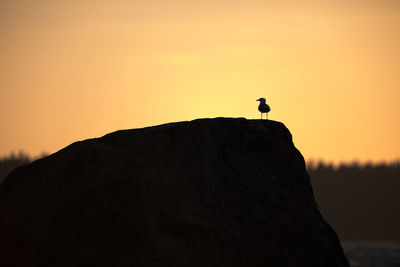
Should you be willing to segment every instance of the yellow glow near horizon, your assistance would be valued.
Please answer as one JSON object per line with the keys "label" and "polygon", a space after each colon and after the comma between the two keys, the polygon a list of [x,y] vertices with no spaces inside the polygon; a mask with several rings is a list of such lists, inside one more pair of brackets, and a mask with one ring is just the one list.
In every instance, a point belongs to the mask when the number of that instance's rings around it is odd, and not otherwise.
{"label": "yellow glow near horizon", "polygon": [[52,153],[75,141],[100,136],[117,129],[134,128],[205,117],[244,117],[251,119],[259,119],[256,98],[265,97],[272,108],[270,119],[282,121],[293,134],[295,144],[306,158],[322,158],[333,161],[350,160],[392,160],[400,157],[400,130],[398,101],[400,97],[400,15],[400,2],[388,0],[352,1],[296,1],[280,1],[276,3],[265,1],[188,1],[168,0],[147,2],[118,0],[114,1],[52,1],[6,0],[0,2],[0,126],[0,156],[21,149],[35,156],[42,151]]}

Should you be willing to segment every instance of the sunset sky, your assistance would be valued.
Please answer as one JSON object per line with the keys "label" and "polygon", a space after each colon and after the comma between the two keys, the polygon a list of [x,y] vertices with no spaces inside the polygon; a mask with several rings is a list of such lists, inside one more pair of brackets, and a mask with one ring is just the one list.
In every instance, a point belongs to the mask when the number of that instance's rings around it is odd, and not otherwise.
{"label": "sunset sky", "polygon": [[76,141],[104,135],[112,131],[208,117],[244,117],[250,119],[259,119],[256,98],[265,97],[272,110],[268,118],[283,122],[292,133],[295,144],[306,159],[313,158],[337,162],[354,160],[367,161],[394,160],[400,158],[400,15],[400,0],[376,0],[354,1],[349,0],[301,1],[210,0],[194,1],[163,0],[143,1],[122,0],[100,1],[0,0],[0,157],[21,149],[35,157],[42,152],[52,153]]}

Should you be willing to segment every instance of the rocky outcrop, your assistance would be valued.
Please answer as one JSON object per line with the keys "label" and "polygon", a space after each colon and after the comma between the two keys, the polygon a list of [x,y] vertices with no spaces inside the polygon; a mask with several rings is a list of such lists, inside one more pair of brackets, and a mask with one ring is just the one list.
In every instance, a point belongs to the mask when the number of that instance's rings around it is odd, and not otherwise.
{"label": "rocky outcrop", "polygon": [[276,121],[217,118],[167,124],[148,128],[118,131],[99,138],[77,142],[54,154],[14,170],[0,186],[0,266],[266,266],[305,266],[310,267],[349,266],[336,234],[321,216],[316,205],[303,158],[293,144],[291,135],[284,125]]}

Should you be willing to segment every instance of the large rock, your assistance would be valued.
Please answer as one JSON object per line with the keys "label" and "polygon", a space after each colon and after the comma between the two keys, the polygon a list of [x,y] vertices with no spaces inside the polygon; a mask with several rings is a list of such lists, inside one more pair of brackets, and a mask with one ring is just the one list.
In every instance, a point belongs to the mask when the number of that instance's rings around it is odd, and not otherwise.
{"label": "large rock", "polygon": [[99,138],[77,142],[54,154],[14,170],[0,186],[0,266],[256,266],[305,266],[310,267],[349,266],[336,234],[321,216],[315,201],[303,158],[293,144],[291,135],[284,125],[276,121],[216,118],[174,123],[141,129],[118,131]]}

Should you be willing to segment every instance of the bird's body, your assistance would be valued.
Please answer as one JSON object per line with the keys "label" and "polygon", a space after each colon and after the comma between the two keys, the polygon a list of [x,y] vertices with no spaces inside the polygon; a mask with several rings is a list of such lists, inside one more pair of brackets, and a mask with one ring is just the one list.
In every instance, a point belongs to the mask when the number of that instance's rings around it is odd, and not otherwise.
{"label": "bird's body", "polygon": [[271,110],[269,105],[265,103],[267,102],[266,101],[265,98],[261,98],[255,101],[260,101],[260,103],[258,107],[258,109],[261,113],[261,120],[262,118],[262,114],[265,113],[266,113],[266,117],[268,120],[268,112]]}

